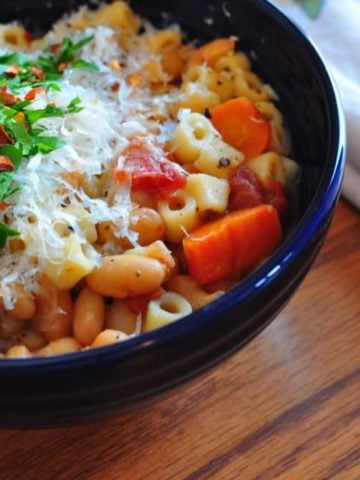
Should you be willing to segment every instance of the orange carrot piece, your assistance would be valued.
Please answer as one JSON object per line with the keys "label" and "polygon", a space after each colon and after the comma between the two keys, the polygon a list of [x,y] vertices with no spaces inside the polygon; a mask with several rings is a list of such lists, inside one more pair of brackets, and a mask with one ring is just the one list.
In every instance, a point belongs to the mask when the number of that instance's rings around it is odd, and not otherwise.
{"label": "orange carrot piece", "polygon": [[246,158],[252,158],[262,153],[266,148],[269,142],[271,131],[270,125],[263,115],[259,112],[251,101],[245,97],[240,97],[225,102],[211,109],[211,119],[213,124],[222,136],[224,141],[243,153]]}
{"label": "orange carrot piece", "polygon": [[253,268],[274,251],[282,239],[282,230],[277,211],[270,205],[263,204],[257,207],[233,212],[213,222],[204,225],[194,231],[182,241],[186,260],[190,275],[203,285],[233,277],[238,277]]}
{"label": "orange carrot piece", "polygon": [[198,65],[205,64],[212,66],[222,57],[228,54],[233,52],[235,48],[235,40],[230,38],[219,38],[204,45],[197,49],[191,57],[187,65],[188,68],[194,66]]}

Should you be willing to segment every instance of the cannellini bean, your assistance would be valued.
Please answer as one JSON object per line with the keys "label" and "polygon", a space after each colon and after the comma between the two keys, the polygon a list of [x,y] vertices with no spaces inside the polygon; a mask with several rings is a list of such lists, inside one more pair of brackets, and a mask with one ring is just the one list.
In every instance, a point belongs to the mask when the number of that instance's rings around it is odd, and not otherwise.
{"label": "cannellini bean", "polygon": [[31,320],[34,316],[36,312],[36,306],[35,299],[34,295],[27,290],[22,284],[17,284],[12,287],[13,294],[15,301],[12,309],[6,310],[7,315],[11,318],[15,320]]}
{"label": "cannellini bean", "polygon": [[12,347],[11,347],[6,354],[6,358],[9,358],[16,359],[14,358],[23,359],[31,357],[31,353],[25,345],[16,345]]}
{"label": "cannellini bean", "polygon": [[196,280],[191,277],[187,275],[177,275],[170,278],[167,282],[165,286],[169,291],[174,292],[178,294],[183,296],[191,305],[194,310],[198,309],[204,306],[220,297],[224,292],[220,291],[213,293],[208,293],[200,286]]}
{"label": "cannellini bean", "polygon": [[22,331],[25,325],[25,322],[17,320],[12,319],[5,315],[1,315],[0,324],[0,333],[1,337],[8,338],[16,334],[17,334]]}
{"label": "cannellini bean", "polygon": [[135,191],[131,191],[131,199],[133,203],[138,205],[142,207],[153,208],[151,209],[156,209],[157,205],[157,197],[146,192],[139,190],[133,190]]}
{"label": "cannellini bean", "polygon": [[82,348],[75,338],[69,337],[60,338],[49,343],[44,347],[34,353],[39,356],[51,356],[64,354],[78,351]]}
{"label": "cannellini bean", "polygon": [[13,253],[24,250],[25,248],[25,244],[23,240],[21,238],[17,237],[14,237],[9,240],[9,248],[11,252],[12,253]]}
{"label": "cannellini bean", "polygon": [[164,239],[165,235],[165,226],[161,217],[157,211],[153,209],[149,208],[136,208],[131,212],[130,219],[130,229],[138,234],[138,243],[143,246],[148,245],[158,240]]}
{"label": "cannellini bean", "polygon": [[43,347],[47,344],[47,341],[44,336],[37,332],[33,330],[28,329],[23,331],[19,333],[16,337],[17,342],[23,345],[29,349],[31,351],[37,350]]}
{"label": "cannellini bean", "polygon": [[109,307],[107,311],[106,318],[106,328],[112,330],[121,331],[129,335],[134,333],[136,329],[137,318],[137,314],[127,305],[126,301],[122,300],[115,300]]}
{"label": "cannellini bean", "polygon": [[85,286],[81,291],[75,302],[74,308],[73,329],[75,338],[84,346],[89,345],[93,342],[98,334],[103,330],[105,319],[105,306],[104,297],[94,292]]}
{"label": "cannellini bean", "polygon": [[133,249],[127,251],[127,255],[128,254],[134,255],[133,254],[146,256],[146,257],[158,260],[160,262],[165,265],[169,272],[175,268],[176,264],[173,256],[171,251],[167,247],[163,241],[158,240],[145,247],[137,247]]}
{"label": "cannellini bean", "polygon": [[125,333],[116,330],[106,329],[97,336],[95,340],[92,344],[91,346],[95,348],[112,344],[126,340],[128,337]]}
{"label": "cannellini bean", "polygon": [[116,229],[116,225],[110,221],[100,222],[97,226],[98,242],[101,246],[102,245],[108,242],[114,243],[116,245],[125,250],[132,247],[131,241],[125,237],[118,237],[115,235]]}
{"label": "cannellini bean", "polygon": [[[0,355],[3,354],[9,350],[12,346],[16,345],[16,341],[14,337],[6,338],[2,338],[4,337],[0,336]],[[5,358],[4,356],[3,358]]]}
{"label": "cannellini bean", "polygon": [[101,295],[117,298],[119,299],[149,293],[160,287],[166,277],[167,267],[157,260],[140,255],[134,254],[121,254],[123,255],[108,256],[104,257],[101,266],[89,274],[87,278],[87,284],[93,291]]}
{"label": "cannellini bean", "polygon": [[45,275],[39,280],[39,289],[36,296],[37,312],[34,321],[35,326],[38,331],[45,336],[47,340],[54,340],[68,336],[71,332],[71,323],[73,306],[71,296],[69,290],[60,290],[55,287]]}

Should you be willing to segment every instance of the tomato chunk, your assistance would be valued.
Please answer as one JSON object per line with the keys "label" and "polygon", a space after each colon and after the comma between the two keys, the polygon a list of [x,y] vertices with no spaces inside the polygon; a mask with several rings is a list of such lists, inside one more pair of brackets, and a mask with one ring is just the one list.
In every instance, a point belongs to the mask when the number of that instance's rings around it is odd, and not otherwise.
{"label": "tomato chunk", "polygon": [[167,158],[166,154],[158,145],[146,145],[135,142],[128,146],[124,153],[125,159],[124,170],[116,170],[115,175],[119,181],[124,180],[124,176],[129,175],[131,179],[132,189],[144,191],[150,194],[163,198],[167,198],[176,190],[185,188],[186,184],[186,175],[177,164]]}
{"label": "tomato chunk", "polygon": [[132,297],[127,298],[126,301],[127,305],[137,314],[144,314],[150,301],[158,298],[166,291],[162,288],[158,288],[158,289],[148,294]]}
{"label": "tomato chunk", "polygon": [[282,184],[278,181],[268,179],[264,187],[255,173],[245,166],[241,165],[235,171],[229,181],[230,187],[229,206],[229,210],[232,211],[255,207],[262,204],[271,204],[277,211],[281,220],[285,220],[288,212],[288,202]]}
{"label": "tomato chunk", "polygon": [[283,185],[278,181],[273,180],[267,182],[266,197],[266,202],[274,207],[278,212],[280,219],[284,221],[286,218],[289,210],[289,206],[287,198],[285,194]]}
{"label": "tomato chunk", "polygon": [[229,207],[230,211],[254,207],[264,203],[265,191],[258,177],[248,168],[244,166],[240,166],[235,170],[233,175],[229,182],[230,186]]}

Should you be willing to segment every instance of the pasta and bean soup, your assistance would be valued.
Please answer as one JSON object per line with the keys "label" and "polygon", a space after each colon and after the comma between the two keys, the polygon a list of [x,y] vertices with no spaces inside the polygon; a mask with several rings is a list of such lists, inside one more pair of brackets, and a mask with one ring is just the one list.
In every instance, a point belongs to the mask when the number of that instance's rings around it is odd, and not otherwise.
{"label": "pasta and bean soup", "polygon": [[298,165],[288,157],[290,150],[288,134],[277,106],[275,92],[252,71],[248,57],[236,49],[236,38],[218,38],[200,47],[184,42],[180,29],[175,25],[161,31],[140,18],[121,0],[94,10],[83,8],[55,24],[52,30],[41,39],[35,39],[18,24],[2,25],[0,29],[0,348],[2,358],[24,358],[62,354],[124,341],[133,336],[167,325],[216,300],[271,254],[282,243],[284,223],[289,215],[289,196],[299,173]]}

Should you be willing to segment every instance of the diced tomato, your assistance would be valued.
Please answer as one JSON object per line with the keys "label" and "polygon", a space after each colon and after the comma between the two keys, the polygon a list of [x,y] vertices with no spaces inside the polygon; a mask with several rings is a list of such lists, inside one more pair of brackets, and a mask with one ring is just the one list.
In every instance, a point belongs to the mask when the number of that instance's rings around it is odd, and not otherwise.
{"label": "diced tomato", "polygon": [[17,65],[11,65],[5,70],[4,74],[10,77],[14,77],[18,75],[21,71],[23,69]]}
{"label": "diced tomato", "polygon": [[5,129],[1,124],[0,126],[0,145],[13,144],[14,142],[12,139],[8,134]]}
{"label": "diced tomato", "polygon": [[35,100],[37,96],[40,92],[44,90],[42,87],[36,87],[27,92],[27,93],[25,96],[25,100],[31,101]]}
{"label": "diced tomato", "polygon": [[229,209],[231,211],[255,207],[262,204],[271,204],[277,211],[281,220],[285,220],[288,210],[288,202],[282,185],[279,181],[271,180],[267,180],[265,188],[255,173],[245,166],[239,166],[234,172],[232,177],[229,182],[230,184]]}
{"label": "diced tomato", "polygon": [[248,168],[244,166],[240,166],[235,170],[230,182],[230,187],[229,208],[231,211],[254,207],[264,203],[265,191],[258,177]]}
{"label": "diced tomato", "polygon": [[273,206],[277,211],[281,220],[285,220],[288,212],[288,201],[285,194],[284,189],[282,185],[279,181],[271,180],[267,183],[265,202]]}
{"label": "diced tomato", "polygon": [[12,94],[7,92],[7,87],[5,86],[0,88],[0,99],[4,104],[6,106],[10,106],[18,102],[19,100]]}
{"label": "diced tomato", "polygon": [[4,155],[0,155],[0,172],[6,171],[10,171],[14,169],[14,165],[9,157]]}
{"label": "diced tomato", "polygon": [[45,76],[43,70],[41,68],[34,66],[30,68],[31,73],[39,80],[42,80],[44,77]]}
{"label": "diced tomato", "polygon": [[158,298],[164,293],[164,289],[162,288],[158,288],[158,289],[148,294],[141,295],[127,298],[126,301],[127,304],[135,313],[140,314],[144,314],[146,311],[148,305],[151,300]]}
{"label": "diced tomato", "polygon": [[58,53],[61,45],[58,43],[51,45],[50,48],[51,52],[55,55]]}
{"label": "diced tomato", "polygon": [[23,37],[26,43],[30,44],[32,41],[32,33],[28,31],[25,31],[23,35]]}
{"label": "diced tomato", "polygon": [[150,146],[135,142],[124,151],[125,161],[124,169],[115,171],[115,176],[118,181],[123,181],[127,174],[131,174],[131,179],[132,189],[143,191],[162,198],[166,198],[175,191],[186,187],[186,176],[180,169],[180,167],[168,159],[165,152],[158,145]]}

